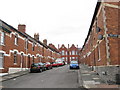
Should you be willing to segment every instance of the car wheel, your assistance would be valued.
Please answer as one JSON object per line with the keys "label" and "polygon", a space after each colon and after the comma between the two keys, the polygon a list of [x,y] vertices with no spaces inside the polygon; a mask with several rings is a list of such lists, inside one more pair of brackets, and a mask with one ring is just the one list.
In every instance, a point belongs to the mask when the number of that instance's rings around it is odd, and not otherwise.
{"label": "car wheel", "polygon": [[29,72],[32,73],[34,71],[30,70]]}
{"label": "car wheel", "polygon": [[38,70],[41,72],[42,72],[42,69]]}
{"label": "car wheel", "polygon": [[46,71],[46,68],[44,68],[44,71]]}

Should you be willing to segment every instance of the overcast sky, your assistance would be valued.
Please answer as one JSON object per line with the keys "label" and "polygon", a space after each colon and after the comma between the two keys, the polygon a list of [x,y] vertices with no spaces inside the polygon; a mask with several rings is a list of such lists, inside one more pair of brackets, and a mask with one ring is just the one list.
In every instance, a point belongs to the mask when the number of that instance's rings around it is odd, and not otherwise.
{"label": "overcast sky", "polygon": [[67,47],[67,44],[73,44],[77,45],[77,43],[79,47],[82,47],[83,44],[88,33],[88,32],[91,22],[94,12],[97,1],[98,0],[1,0],[0,3],[0,19],[1,19],[10,25],[16,28],[17,28],[18,24],[25,24],[26,26],[26,32],[33,37],[35,32],[40,34],[40,40],[43,41],[43,39],[47,39],[48,40],[48,44],[51,43],[55,44],[55,46],[58,46],[58,44],[65,44]]}

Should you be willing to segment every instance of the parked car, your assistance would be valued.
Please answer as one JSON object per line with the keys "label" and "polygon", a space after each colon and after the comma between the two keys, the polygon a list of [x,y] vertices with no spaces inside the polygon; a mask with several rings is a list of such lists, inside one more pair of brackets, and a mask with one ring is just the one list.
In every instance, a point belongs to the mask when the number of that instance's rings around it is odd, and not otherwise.
{"label": "parked car", "polygon": [[70,64],[69,68],[72,69],[79,69],[79,65],[77,61],[71,61]]}
{"label": "parked car", "polygon": [[53,62],[52,65],[52,67],[58,67],[59,66],[57,62]]}
{"label": "parked car", "polygon": [[52,64],[50,62],[46,62],[45,65],[47,70],[52,69]]}
{"label": "parked car", "polygon": [[42,67],[37,63],[33,63],[30,68],[30,72],[32,73],[33,72],[42,72]]}
{"label": "parked car", "polygon": [[58,66],[63,66],[64,64],[62,61],[61,62],[57,62]]}
{"label": "parked car", "polygon": [[42,71],[46,71],[46,67],[44,63],[40,62],[41,63],[37,63],[42,67]]}

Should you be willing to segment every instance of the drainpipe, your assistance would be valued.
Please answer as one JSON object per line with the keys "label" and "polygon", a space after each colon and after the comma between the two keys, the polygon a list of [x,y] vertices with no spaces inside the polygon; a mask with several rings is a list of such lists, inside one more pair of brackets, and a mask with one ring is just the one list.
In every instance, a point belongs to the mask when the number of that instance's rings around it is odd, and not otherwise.
{"label": "drainpipe", "polygon": [[109,44],[108,35],[107,33],[108,29],[106,25],[107,25],[106,20],[105,12],[106,14],[105,9],[104,3],[102,3],[102,7],[103,17],[104,29],[104,34],[106,45],[106,51],[107,61],[107,65],[110,65],[110,51],[109,53],[110,48],[108,44]]}
{"label": "drainpipe", "polygon": [[[25,68],[27,71],[27,57],[28,59],[27,54],[27,48],[25,49],[26,51],[26,68]],[[28,41],[26,44],[26,48],[27,46]]]}

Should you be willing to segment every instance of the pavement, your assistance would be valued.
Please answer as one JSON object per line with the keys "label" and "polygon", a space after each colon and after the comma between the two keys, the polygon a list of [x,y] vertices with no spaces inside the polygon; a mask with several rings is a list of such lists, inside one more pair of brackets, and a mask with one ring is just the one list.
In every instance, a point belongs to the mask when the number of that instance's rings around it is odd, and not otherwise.
{"label": "pavement", "polygon": [[7,74],[0,76],[0,82],[6,81],[14,78],[28,74],[30,72],[27,70],[25,71],[21,71],[16,73],[8,74]]}
{"label": "pavement", "polygon": [[80,69],[78,73],[79,81],[79,85],[84,87],[85,88],[89,89],[94,88],[98,88],[96,89],[100,88],[111,89],[116,90],[120,90],[120,85],[115,85],[117,84],[113,85],[110,85],[106,83],[102,80],[101,80],[99,76],[96,72],[91,70],[91,68],[85,65],[82,65],[81,63],[80,68]]}

